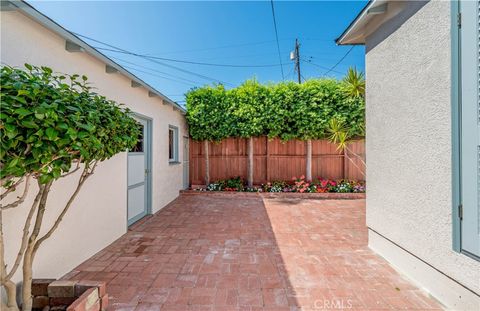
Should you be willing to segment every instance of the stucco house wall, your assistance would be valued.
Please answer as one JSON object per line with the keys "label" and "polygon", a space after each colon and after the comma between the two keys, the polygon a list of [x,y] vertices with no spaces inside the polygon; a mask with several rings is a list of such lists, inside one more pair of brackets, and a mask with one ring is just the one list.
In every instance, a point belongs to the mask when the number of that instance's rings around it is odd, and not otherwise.
{"label": "stucco house wall", "polygon": [[430,292],[448,307],[455,309],[470,310],[480,308],[480,262],[452,250],[452,154],[451,115],[451,6],[449,1],[431,1],[426,3],[409,4],[409,8],[383,25],[366,38],[366,124],[367,176],[368,188],[366,204],[370,247],[386,258],[397,268]]}
{"label": "stucco house wall", "polygon": [[[105,73],[105,63],[86,53],[72,53],[65,50],[65,39],[31,19],[19,11],[3,11],[1,15],[1,62],[6,65],[22,67],[24,63],[47,66],[58,72],[85,74],[97,89],[98,93],[125,105],[135,112],[152,118],[152,212],[156,212],[177,197],[179,191],[183,186],[183,164],[168,164],[168,134],[169,124],[179,128],[179,160],[183,159],[183,137],[188,135],[185,119],[181,111],[173,109],[171,105],[164,105],[160,97],[148,97],[148,91],[142,87],[132,88],[130,79],[120,73],[110,74]],[[109,244],[127,231],[127,153],[121,153],[99,165],[94,175],[87,181],[72,207],[53,236],[43,244],[37,255],[34,266],[34,278],[59,277]],[[11,266],[20,244],[20,234],[29,204],[33,201],[34,189],[31,189],[30,196],[26,203],[18,208],[5,211],[3,217],[6,246],[6,260]],[[54,183],[45,217],[44,228],[50,227],[72,191],[79,175],[76,174]],[[15,281],[21,279],[18,272]]]}

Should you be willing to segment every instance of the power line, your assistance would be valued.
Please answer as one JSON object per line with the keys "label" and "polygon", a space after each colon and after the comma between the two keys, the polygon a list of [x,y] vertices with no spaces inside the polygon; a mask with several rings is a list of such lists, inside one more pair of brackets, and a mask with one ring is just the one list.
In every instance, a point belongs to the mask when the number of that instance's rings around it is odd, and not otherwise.
{"label": "power line", "polygon": [[285,78],[288,79],[291,75],[293,78],[293,75],[295,68],[292,68],[287,74],[286,76],[285,74]]}
{"label": "power line", "polygon": [[[167,58],[154,56],[150,56],[146,54],[139,54],[135,53],[135,56],[152,59],[156,59],[160,60],[173,62],[190,64],[208,66],[222,67],[245,68],[269,67],[274,67],[281,66],[281,64],[269,64],[255,65],[233,64],[227,64],[211,63],[191,61],[186,60],[182,60]],[[97,49],[126,54],[132,54],[125,52],[111,49],[99,47],[94,47]]]}
{"label": "power line", "polygon": [[[315,63],[310,60],[301,59],[299,59],[303,62],[307,64],[309,64],[325,70],[330,70],[330,68]],[[335,70],[331,70],[331,71],[339,74],[343,74],[344,73]]]}
{"label": "power line", "polygon": [[[273,40],[269,40],[267,41],[262,41],[246,43],[234,44],[215,47],[203,48],[184,50],[170,51],[162,53],[163,54],[185,53],[192,52],[207,51],[212,50],[223,49],[234,48],[238,47],[247,46],[260,45],[270,43],[274,43],[277,41]],[[286,40],[291,40],[286,38],[284,39],[280,39],[281,41]]]}
{"label": "power line", "polygon": [[[260,67],[274,67],[281,66],[281,64],[266,64],[256,65],[234,64],[227,64],[213,63],[201,62],[185,60],[168,58],[143,54],[135,53],[135,56],[161,60],[166,61],[191,64],[208,66],[225,67],[248,68],[253,67],[251,68]],[[112,47],[114,47],[98,40],[81,35],[86,38],[92,41],[106,45]],[[114,52],[120,52],[115,46],[115,50],[105,48],[97,47],[95,48]],[[125,51],[120,53],[126,53]]]}
{"label": "power line", "polygon": [[226,82],[200,74],[191,71],[178,67],[168,64],[166,64],[157,60],[149,58],[150,57],[144,57],[143,55],[132,52],[112,45],[92,38],[78,34],[74,33],[77,35],[82,37],[93,41],[110,47],[116,50],[111,50],[113,51],[120,51],[124,53],[125,54],[127,54],[142,58],[155,63],[183,72],[189,74],[214,82],[221,83],[221,84],[233,86],[233,84]]}
{"label": "power line", "polygon": [[134,66],[152,71],[156,73],[162,74],[173,78],[175,79],[182,80],[189,83],[190,84],[195,86],[196,85],[201,84],[201,82],[196,81],[177,76],[173,75],[169,73],[151,68],[147,66],[140,65],[136,63],[125,60],[117,57],[111,56],[111,58],[115,59],[115,60],[129,64]]}
{"label": "power line", "polygon": [[353,49],[355,46],[354,44],[345,54],[337,63],[326,72],[323,74],[326,75],[335,69],[348,55]]}
{"label": "power line", "polygon": [[308,80],[301,74],[300,73],[301,78],[305,81]]}
{"label": "power line", "polygon": [[281,52],[279,42],[277,26],[275,14],[274,5],[273,0],[271,0],[270,3],[271,3],[271,7],[273,19],[275,34],[277,47],[279,59],[280,68],[281,68],[282,79],[283,81],[285,80],[282,62]]}
{"label": "power line", "polygon": [[123,67],[133,70],[156,77],[171,81],[187,85],[192,86],[196,86],[199,84],[194,84],[166,77],[153,73],[143,70],[130,66],[124,65]]}

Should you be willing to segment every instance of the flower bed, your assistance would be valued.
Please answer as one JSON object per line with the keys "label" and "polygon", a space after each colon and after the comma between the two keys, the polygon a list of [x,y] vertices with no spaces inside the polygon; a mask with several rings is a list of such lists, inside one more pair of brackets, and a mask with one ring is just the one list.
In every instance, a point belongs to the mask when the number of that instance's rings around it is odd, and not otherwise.
{"label": "flower bed", "polygon": [[235,198],[244,198],[259,197],[271,199],[305,199],[328,200],[348,200],[365,199],[365,193],[310,193],[288,192],[252,192],[218,191],[208,191],[196,189],[194,190],[182,190],[179,192],[183,195],[220,196],[227,196]]}
{"label": "flower bed", "polygon": [[244,181],[239,177],[223,180],[216,181],[208,185],[204,188],[199,188],[193,190],[197,191],[218,192],[254,192],[277,193],[365,193],[365,182],[344,179],[340,180],[335,180],[318,178],[310,182],[306,180],[304,176],[298,177],[293,177],[291,181],[278,181],[268,182],[259,186],[249,187],[246,186]]}

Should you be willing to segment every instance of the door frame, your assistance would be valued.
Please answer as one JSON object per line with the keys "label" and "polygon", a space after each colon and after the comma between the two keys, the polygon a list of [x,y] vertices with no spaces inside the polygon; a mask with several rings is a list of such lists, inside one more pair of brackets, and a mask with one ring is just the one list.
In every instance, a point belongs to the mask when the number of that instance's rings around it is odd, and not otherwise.
{"label": "door frame", "polygon": [[141,214],[135,217],[130,220],[128,218],[128,194],[129,190],[128,181],[128,150],[127,153],[127,181],[126,185],[127,201],[127,208],[126,219],[127,229],[132,225],[147,215],[152,214],[152,177],[153,173],[152,166],[152,131],[153,119],[144,115],[139,113],[133,112],[132,117],[136,119],[140,119],[146,122],[146,126],[144,138],[144,151],[146,159],[146,169],[148,170],[147,175],[145,189],[145,196],[146,210],[145,214]]}
{"label": "door frame", "polygon": [[[182,171],[183,179],[183,185],[184,190],[189,188],[190,186],[190,140],[189,136],[183,136],[183,145],[182,156],[183,156],[182,160],[183,172]],[[185,154],[185,146],[187,146],[187,154]]]}

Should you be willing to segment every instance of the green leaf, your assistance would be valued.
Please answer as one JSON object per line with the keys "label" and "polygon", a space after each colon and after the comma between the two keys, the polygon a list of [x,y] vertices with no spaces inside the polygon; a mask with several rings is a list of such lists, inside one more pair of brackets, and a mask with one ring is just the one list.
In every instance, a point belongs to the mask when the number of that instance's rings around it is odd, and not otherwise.
{"label": "green leaf", "polygon": [[58,130],[57,132],[54,128],[47,128],[45,132],[45,133],[49,140],[53,140],[57,138],[58,134]]}
{"label": "green leaf", "polygon": [[21,107],[22,108],[15,109],[15,111],[14,112],[22,117],[24,117],[33,113],[33,112],[25,108]]}

